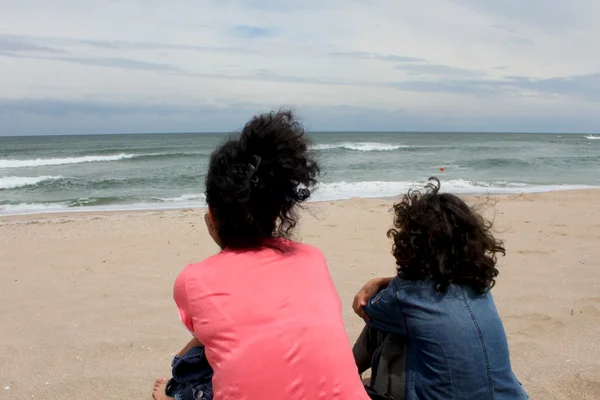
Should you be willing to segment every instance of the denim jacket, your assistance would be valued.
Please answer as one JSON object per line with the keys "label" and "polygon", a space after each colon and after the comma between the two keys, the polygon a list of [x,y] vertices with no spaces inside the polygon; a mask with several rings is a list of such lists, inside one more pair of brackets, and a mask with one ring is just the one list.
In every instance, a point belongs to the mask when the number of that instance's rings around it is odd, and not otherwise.
{"label": "denim jacket", "polygon": [[465,286],[452,284],[444,294],[436,291],[431,281],[409,281],[396,277],[389,286],[371,299],[365,307],[369,325],[381,331],[407,337],[406,372],[406,400],[436,400],[440,399],[471,400],[487,399],[502,400],[529,399],[511,368],[507,338],[500,318],[490,293],[480,294]]}

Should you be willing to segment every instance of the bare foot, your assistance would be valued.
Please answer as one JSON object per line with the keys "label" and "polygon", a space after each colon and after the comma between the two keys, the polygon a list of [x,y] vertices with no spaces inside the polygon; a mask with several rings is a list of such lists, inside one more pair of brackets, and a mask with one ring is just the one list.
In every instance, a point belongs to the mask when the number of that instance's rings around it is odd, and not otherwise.
{"label": "bare foot", "polygon": [[155,382],[152,397],[155,400],[169,400],[170,398],[166,395],[165,390],[167,382],[167,378],[158,378]]}

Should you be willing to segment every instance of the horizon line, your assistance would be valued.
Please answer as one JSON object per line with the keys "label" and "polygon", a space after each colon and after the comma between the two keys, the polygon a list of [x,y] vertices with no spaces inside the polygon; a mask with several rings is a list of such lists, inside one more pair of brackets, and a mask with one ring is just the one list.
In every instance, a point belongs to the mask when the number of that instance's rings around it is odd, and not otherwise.
{"label": "horizon line", "polygon": [[[436,130],[412,131],[372,130],[354,130],[350,131],[340,130],[329,130],[317,131],[304,131],[308,134],[332,134],[355,133],[374,133],[409,134],[502,134],[529,135],[533,134],[546,135],[595,135],[598,133],[572,132],[553,132],[531,131],[518,132],[516,131],[450,131]],[[238,134],[241,131],[221,131],[203,132],[199,131],[195,132],[191,131],[175,131],[173,132],[139,132],[99,133],[84,133],[74,134],[70,133],[58,134],[36,134],[14,135],[0,135],[0,139],[5,138],[34,137],[48,137],[89,136],[123,136],[130,135],[130,136],[139,135],[212,135]]]}

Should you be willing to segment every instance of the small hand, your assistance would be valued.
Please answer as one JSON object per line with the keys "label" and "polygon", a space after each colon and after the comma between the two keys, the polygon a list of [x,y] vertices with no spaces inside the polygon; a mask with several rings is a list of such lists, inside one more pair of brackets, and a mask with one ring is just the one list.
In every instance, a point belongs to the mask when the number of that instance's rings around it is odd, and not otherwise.
{"label": "small hand", "polygon": [[385,286],[383,283],[381,278],[374,278],[366,283],[359,291],[355,296],[353,302],[353,309],[357,315],[364,319],[365,321],[368,320],[368,316],[365,314],[364,309],[370,299],[382,290]]}

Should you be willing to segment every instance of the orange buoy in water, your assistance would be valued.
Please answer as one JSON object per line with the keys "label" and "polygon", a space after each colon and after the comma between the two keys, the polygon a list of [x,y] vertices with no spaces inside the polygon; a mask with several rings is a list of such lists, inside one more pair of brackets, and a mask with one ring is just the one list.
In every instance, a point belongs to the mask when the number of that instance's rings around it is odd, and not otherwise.
{"label": "orange buoy in water", "polygon": [[445,168],[444,167],[440,167],[440,172],[444,172]]}

